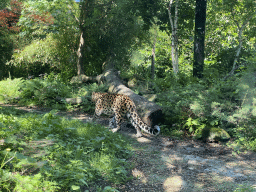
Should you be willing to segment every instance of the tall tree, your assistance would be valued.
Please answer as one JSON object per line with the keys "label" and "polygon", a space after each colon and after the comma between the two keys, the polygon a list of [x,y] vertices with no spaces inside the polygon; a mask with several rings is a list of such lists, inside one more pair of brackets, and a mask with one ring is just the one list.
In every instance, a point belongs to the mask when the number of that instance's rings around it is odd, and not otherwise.
{"label": "tall tree", "polygon": [[205,45],[204,46],[205,40],[205,30],[206,16],[207,0],[196,0],[195,17],[195,25],[194,44],[194,57],[193,72],[193,76],[195,77],[202,78],[203,76],[204,63],[205,55],[204,51]]}
{"label": "tall tree", "polygon": [[8,67],[6,66],[6,62],[11,59],[11,56],[16,45],[15,44],[13,40],[15,35],[19,31],[19,27],[17,25],[21,12],[21,4],[18,0],[14,0],[8,1],[9,0],[5,0],[0,2],[0,79],[7,76],[8,74]]}
{"label": "tall tree", "polygon": [[236,69],[237,69],[241,66],[239,65],[238,64],[238,60],[243,46],[243,42],[244,36],[243,38],[243,33],[245,29],[249,23],[250,22],[255,24],[256,18],[255,20],[256,12],[255,10],[256,6],[256,1],[251,0],[247,0],[235,1],[231,0],[230,4],[231,4],[228,8],[226,7],[227,10],[230,11],[231,15],[231,21],[236,25],[238,33],[238,35],[237,39],[238,43],[235,54],[232,68],[230,72],[224,77],[224,80],[233,75]]}
{"label": "tall tree", "polygon": [[172,30],[172,34],[171,36],[172,42],[171,40],[172,51],[171,56],[172,54],[172,59],[173,71],[176,76],[179,71],[178,54],[178,35],[177,37],[178,28],[177,24],[178,20],[178,10],[179,0],[176,0],[175,3],[175,11],[174,18],[171,13],[171,12],[173,1],[174,0],[170,0],[168,8],[168,13],[171,26]]}
{"label": "tall tree", "polygon": [[[151,21],[156,11],[157,3],[154,1],[138,1],[116,0],[80,0],[80,16],[77,20],[79,24],[80,32],[80,41],[78,51],[78,60],[77,64],[78,70],[78,76],[84,73],[87,75],[92,75],[102,73],[102,65],[110,55],[115,55],[115,59],[118,59],[120,63],[125,63],[123,62],[129,54],[129,49],[133,43],[136,43],[138,39],[143,35],[143,31],[149,28],[152,23]],[[93,73],[89,72],[93,70]]]}
{"label": "tall tree", "polygon": [[[190,45],[194,41],[190,38],[193,36],[194,20],[195,15],[194,4],[194,0],[182,0],[184,1],[176,0],[162,0],[159,4],[161,5],[160,9],[157,13],[157,18],[159,19],[158,23],[160,26],[160,30],[165,30],[170,37],[171,41],[171,49],[172,65],[173,73],[176,74],[180,71],[179,61],[179,57],[181,54],[187,58],[192,57],[192,49]],[[185,60],[190,63],[187,59]]]}

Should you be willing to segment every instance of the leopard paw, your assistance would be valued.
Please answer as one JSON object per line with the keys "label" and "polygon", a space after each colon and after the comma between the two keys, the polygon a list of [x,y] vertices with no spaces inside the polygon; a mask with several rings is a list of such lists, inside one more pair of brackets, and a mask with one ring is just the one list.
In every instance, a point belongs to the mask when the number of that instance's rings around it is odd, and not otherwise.
{"label": "leopard paw", "polygon": [[115,128],[113,129],[112,130],[113,134],[114,133],[118,131],[119,129],[120,128]]}

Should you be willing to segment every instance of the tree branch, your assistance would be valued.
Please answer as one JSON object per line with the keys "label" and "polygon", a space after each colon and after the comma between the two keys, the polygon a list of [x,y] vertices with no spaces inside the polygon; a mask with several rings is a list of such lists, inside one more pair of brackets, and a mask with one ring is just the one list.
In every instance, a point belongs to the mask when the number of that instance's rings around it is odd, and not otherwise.
{"label": "tree branch", "polygon": [[[224,81],[228,78],[232,76],[234,74],[235,70],[239,68],[241,66],[236,66],[237,64],[242,47],[243,40],[242,38],[242,34],[244,29],[249,22],[252,17],[256,14],[256,11],[246,19],[243,23],[241,27],[240,26],[238,22],[237,21],[238,31],[239,31],[238,34],[238,38],[239,44],[237,48],[236,54],[234,60],[232,69],[228,74],[228,75],[223,78]],[[237,22],[234,19],[235,23]],[[232,15],[234,16],[233,13]]]}

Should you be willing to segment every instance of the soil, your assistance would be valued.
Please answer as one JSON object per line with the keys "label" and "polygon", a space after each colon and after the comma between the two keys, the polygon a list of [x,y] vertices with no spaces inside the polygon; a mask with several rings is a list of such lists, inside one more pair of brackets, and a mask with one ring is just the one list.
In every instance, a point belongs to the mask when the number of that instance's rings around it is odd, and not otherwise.
{"label": "soil", "polygon": [[[214,143],[202,143],[201,141],[189,140],[180,140],[164,136],[152,136],[144,133],[142,138],[135,138],[136,130],[129,126],[122,126],[120,133],[132,140],[131,144],[134,150],[133,156],[129,161],[134,167],[130,174],[134,177],[125,184],[114,186],[121,192],[197,192],[228,192],[236,190],[239,191],[256,191],[256,152],[245,151],[238,154],[232,148],[228,147],[224,144]],[[84,122],[90,121],[93,116],[79,111],[72,112],[59,112],[59,114],[70,118],[79,119]],[[50,111],[49,109],[18,107],[17,108],[31,112],[42,113]],[[108,118],[104,117],[98,117],[97,122],[107,127],[108,123]]]}

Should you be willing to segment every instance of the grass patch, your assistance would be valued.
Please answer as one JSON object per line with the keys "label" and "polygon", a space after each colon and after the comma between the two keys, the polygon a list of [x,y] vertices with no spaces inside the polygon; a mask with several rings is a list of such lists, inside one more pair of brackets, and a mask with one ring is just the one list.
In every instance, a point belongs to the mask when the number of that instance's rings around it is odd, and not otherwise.
{"label": "grass patch", "polygon": [[81,189],[88,188],[95,185],[103,189],[104,188],[111,191],[112,188],[108,186],[99,186],[99,183],[112,183],[116,184],[125,182],[129,179],[128,175],[128,171],[131,167],[126,160],[131,154],[131,148],[126,139],[118,134],[114,134],[107,129],[101,126],[82,122],[77,120],[70,120],[55,115],[53,111],[44,115],[25,113],[15,109],[6,107],[0,107],[0,168],[0,191],[81,191]]}

